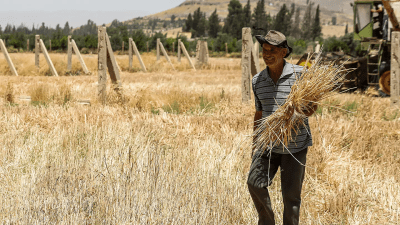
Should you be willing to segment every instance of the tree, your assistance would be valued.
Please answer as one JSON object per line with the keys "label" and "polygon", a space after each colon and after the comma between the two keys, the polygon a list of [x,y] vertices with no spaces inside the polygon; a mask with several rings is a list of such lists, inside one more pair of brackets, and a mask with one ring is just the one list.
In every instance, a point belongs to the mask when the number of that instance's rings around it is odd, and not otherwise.
{"label": "tree", "polygon": [[166,41],[167,40],[166,35],[165,35],[160,32],[156,33],[154,33],[156,34],[152,36],[149,41],[149,48],[151,49],[155,49],[157,45],[157,39],[160,38],[160,42],[164,44],[162,45],[165,45]]}
{"label": "tree", "polygon": [[321,34],[322,28],[320,22],[320,13],[319,6],[318,4],[316,11],[315,17],[313,22],[311,34],[312,40],[314,40],[319,37],[320,37],[322,33]]}
{"label": "tree", "polygon": [[148,38],[145,34],[142,29],[138,29],[140,30],[133,31],[132,38],[136,45],[139,51],[145,51],[147,50],[147,46],[146,43],[148,39]]}
{"label": "tree", "polygon": [[154,19],[149,19],[148,26],[151,27],[151,28],[153,32],[156,27],[158,22],[158,19],[156,18]]}
{"label": "tree", "polygon": [[177,16],[173,15],[171,17],[171,23],[174,24],[175,22],[176,17]]}
{"label": "tree", "polygon": [[192,29],[196,30],[196,31],[198,30],[198,26],[202,17],[202,12],[200,10],[200,6],[198,9],[194,11],[193,16]]}
{"label": "tree", "polygon": [[292,17],[294,15],[295,11],[295,3],[292,3],[291,5],[290,16]]}
{"label": "tree", "polygon": [[210,37],[215,38],[217,37],[218,33],[221,29],[221,26],[219,24],[219,20],[217,12],[217,9],[215,9],[215,10],[211,15],[209,18],[208,25],[208,33]]}
{"label": "tree", "polygon": [[225,20],[225,24],[223,30],[225,33],[229,34],[238,39],[241,39],[242,34],[243,20],[243,11],[241,3],[237,0],[231,0],[229,4],[228,5],[228,14],[226,19]]}
{"label": "tree", "polygon": [[185,24],[185,28],[184,31],[189,32],[192,28],[193,20],[190,12],[189,14]]}
{"label": "tree", "polygon": [[243,9],[243,26],[246,27],[250,27],[251,21],[251,11],[250,0],[248,0],[247,3]]}
{"label": "tree", "polygon": [[56,26],[56,32],[61,31],[60,25],[58,23]]}
{"label": "tree", "polygon": [[[345,35],[349,34],[348,33],[348,24],[346,22]],[[1,32],[1,26],[0,28],[0,34]]]}
{"label": "tree", "polygon": [[[114,27],[115,28],[123,25],[124,24],[117,19],[114,19],[111,24],[110,27]],[[90,19],[88,22],[89,25],[90,21]]]}
{"label": "tree", "polygon": [[240,50],[240,47],[236,38],[234,38],[230,35],[225,33],[219,33],[217,38],[215,39],[213,39],[213,43],[209,45],[209,46],[213,48],[214,51],[221,51],[225,52],[225,43],[227,43],[228,47],[228,52],[236,52]]}
{"label": "tree", "polygon": [[273,28],[278,31],[286,35],[287,37],[290,33],[291,27],[291,18],[290,13],[287,7],[286,8],[286,4],[283,4],[283,5],[277,15],[276,15]]}
{"label": "tree", "polygon": [[306,10],[303,20],[302,26],[301,28],[302,34],[302,38],[305,40],[310,40],[312,37],[312,35],[310,31],[310,28],[312,24],[312,17],[311,12],[313,3],[309,3]]}
{"label": "tree", "polygon": [[[259,0],[257,3],[257,4],[252,15],[252,26],[256,28],[265,29],[263,30],[268,30],[269,26],[265,9],[265,4],[264,0]],[[254,33],[255,35],[260,34],[264,34],[265,32],[261,30],[254,30]]]}
{"label": "tree", "polygon": [[300,8],[297,8],[295,13],[295,17],[294,22],[292,28],[291,35],[297,39],[301,38],[302,36],[300,28]]}
{"label": "tree", "polygon": [[337,18],[336,17],[332,17],[332,25],[336,25],[337,21]]}
{"label": "tree", "polygon": [[[74,30],[72,33],[74,35],[97,35],[97,26],[94,22],[89,19],[87,22],[87,24],[80,26],[79,29]],[[118,24],[118,21],[113,21],[114,25],[110,26],[111,29],[113,29],[119,26],[122,26],[122,23]],[[83,43],[83,38],[82,40],[82,45]],[[72,29],[72,28],[73,27],[69,28]]]}
{"label": "tree", "polygon": [[[192,37],[197,37],[204,36],[206,32],[207,22],[205,14],[200,11],[200,6],[198,9],[194,11],[193,16],[193,20],[192,18],[191,22],[192,23],[187,25],[192,29],[188,30],[192,33]],[[187,24],[188,23],[190,22],[189,17],[188,16]],[[190,17],[190,14],[189,15]]]}
{"label": "tree", "polygon": [[199,23],[198,24],[196,32],[196,36],[199,37],[205,36],[206,32],[207,22],[205,15],[205,13],[200,19]]}
{"label": "tree", "polygon": [[42,22],[42,25],[39,29],[40,34],[45,35],[46,35],[46,27],[44,22]]}
{"label": "tree", "polygon": [[70,23],[66,22],[63,29],[63,34],[65,35],[69,35],[70,33],[70,29],[69,24]]}

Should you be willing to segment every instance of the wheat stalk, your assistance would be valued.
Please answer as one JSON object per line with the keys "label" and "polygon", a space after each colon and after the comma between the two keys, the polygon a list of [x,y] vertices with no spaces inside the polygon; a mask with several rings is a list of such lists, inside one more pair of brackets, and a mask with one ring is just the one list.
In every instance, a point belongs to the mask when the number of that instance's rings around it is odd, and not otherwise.
{"label": "wheat stalk", "polygon": [[[327,65],[323,64],[321,55],[322,49],[317,55],[312,65],[309,69],[303,68],[301,77],[296,76],[296,80],[284,104],[279,107],[273,114],[260,120],[257,128],[253,133],[253,149],[264,149],[268,146],[270,150],[275,146],[282,144],[287,147],[289,142],[293,140],[293,136],[298,133],[300,127],[305,125],[304,119],[308,117],[304,114],[312,109],[313,104],[320,104],[320,101],[328,97],[332,96],[341,85],[345,78],[346,72],[347,71],[342,64],[338,66],[333,61]],[[311,56],[309,56],[305,65],[309,62]]]}

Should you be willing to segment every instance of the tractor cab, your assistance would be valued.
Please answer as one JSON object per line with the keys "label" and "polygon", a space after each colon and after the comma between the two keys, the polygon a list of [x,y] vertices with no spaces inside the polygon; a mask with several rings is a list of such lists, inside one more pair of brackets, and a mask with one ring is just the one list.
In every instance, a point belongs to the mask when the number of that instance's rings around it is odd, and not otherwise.
{"label": "tractor cab", "polygon": [[[358,40],[361,41],[361,48],[367,52],[366,56],[367,62],[366,68],[367,70],[366,79],[368,86],[379,87],[384,90],[381,83],[381,77],[386,71],[390,70],[390,39],[391,23],[388,19],[388,17],[384,3],[380,0],[355,0],[353,5],[354,19],[354,40]],[[388,91],[383,91],[386,93],[391,93]]]}
{"label": "tractor cab", "polygon": [[387,35],[385,37],[384,28],[387,34],[388,24],[384,24],[387,20],[387,15],[385,18],[384,13],[385,9],[384,9],[382,1],[373,0],[367,1],[369,0],[360,1],[362,0],[356,0],[353,5],[354,17],[354,40],[359,40],[361,41],[365,39],[387,39]]}

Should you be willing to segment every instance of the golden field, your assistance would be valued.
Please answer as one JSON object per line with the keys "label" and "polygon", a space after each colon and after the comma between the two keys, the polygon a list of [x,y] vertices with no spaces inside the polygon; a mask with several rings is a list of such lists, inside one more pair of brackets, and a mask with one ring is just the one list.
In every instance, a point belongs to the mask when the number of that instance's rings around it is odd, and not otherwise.
{"label": "golden field", "polygon": [[[116,56],[122,70],[123,100],[119,99],[109,90],[108,104],[103,106],[97,102],[97,56],[83,56],[93,75],[48,77],[43,57],[39,71],[34,65],[34,54],[21,54],[11,54],[20,76],[16,78],[8,74],[4,58],[0,57],[0,195],[0,220],[5,224],[221,224],[257,224],[257,214],[247,190],[246,179],[251,160],[249,137],[252,132],[254,103],[241,103],[241,82],[240,59],[211,59],[211,65],[193,72],[183,57],[181,64],[172,58],[176,72],[164,61],[156,64],[155,55],[143,55],[149,73],[139,72],[139,65],[134,57],[134,71],[128,72],[127,56]],[[400,224],[400,112],[398,108],[391,108],[389,98],[377,98],[359,94],[339,94],[325,102],[309,120],[314,143],[309,152],[302,198],[301,224]],[[280,191],[280,179],[278,175],[270,189],[277,222],[281,224],[283,207]],[[51,54],[60,75],[69,74],[64,72],[67,58],[65,54]],[[79,65],[75,55],[72,74],[78,74]],[[78,104],[81,99],[91,99],[91,105]],[[31,96],[31,102],[25,99],[20,96]]]}
{"label": "golden field", "polygon": [[[35,53],[9,53],[10,57],[16,69],[19,76],[51,76],[51,72],[43,54],[40,54],[39,68],[35,66]],[[150,52],[151,53],[142,53],[141,56],[148,71],[149,72],[185,71],[191,69],[191,67],[188,61],[182,53],[181,63],[179,63],[175,53],[174,57],[170,54],[170,58],[174,66],[175,70],[169,64],[161,52],[161,59],[158,63],[154,54]],[[72,67],[71,71],[67,71],[67,54],[57,53],[50,53],[49,55],[56,70],[59,76],[72,76],[85,74],[84,73],[77,57],[73,53],[72,60]],[[239,70],[241,65],[237,63],[239,59],[217,58],[218,59],[210,58],[211,65],[202,69],[213,70]],[[136,56],[133,55],[132,71],[129,71],[129,59],[127,54],[123,55],[115,55],[118,65],[123,72],[136,72],[141,70],[139,62]],[[92,74],[97,75],[97,55],[93,54],[89,54],[85,55],[82,55],[84,61],[88,69]],[[0,75],[12,75],[12,73],[3,54],[0,54]],[[196,61],[192,58],[193,64]]]}

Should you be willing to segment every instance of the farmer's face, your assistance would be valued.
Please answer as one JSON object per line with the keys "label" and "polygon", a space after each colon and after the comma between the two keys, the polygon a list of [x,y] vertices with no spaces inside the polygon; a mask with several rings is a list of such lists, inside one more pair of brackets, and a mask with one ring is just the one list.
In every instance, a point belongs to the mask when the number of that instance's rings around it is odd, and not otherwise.
{"label": "farmer's face", "polygon": [[262,47],[263,47],[263,57],[264,61],[267,66],[272,67],[277,65],[283,61],[283,59],[287,52],[287,50],[286,48],[282,48],[265,43],[264,43]]}

